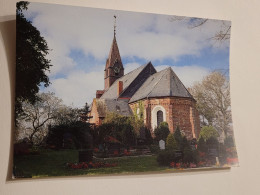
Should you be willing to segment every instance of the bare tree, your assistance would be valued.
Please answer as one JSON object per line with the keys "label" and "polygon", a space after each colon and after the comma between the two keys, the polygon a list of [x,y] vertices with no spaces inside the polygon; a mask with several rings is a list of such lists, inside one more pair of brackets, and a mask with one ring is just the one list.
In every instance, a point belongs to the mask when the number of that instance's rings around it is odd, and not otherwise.
{"label": "bare tree", "polygon": [[231,114],[230,91],[229,82],[223,74],[219,72],[213,72],[204,78],[202,82],[196,84],[189,90],[197,102],[197,108],[201,116],[201,123],[204,125],[211,125],[215,127],[218,131],[224,133],[225,137],[227,137],[232,121]]}
{"label": "bare tree", "polygon": [[[209,39],[219,42],[225,41],[230,39],[231,27],[230,22],[224,21],[225,20],[220,21],[214,20],[217,22],[221,22],[221,25],[219,30],[215,32],[215,34]],[[192,18],[181,16],[172,16],[172,17],[168,19],[173,22],[176,21],[183,21],[187,23],[188,28],[192,29],[201,27],[210,21],[209,19],[205,18]]]}
{"label": "bare tree", "polygon": [[23,115],[19,116],[18,118],[19,124],[18,129],[20,136],[24,137],[28,137],[31,143],[34,144],[40,144],[43,139],[47,134],[48,130],[47,126],[57,117],[57,113],[62,106],[62,100],[56,97],[55,97],[53,93],[41,93],[37,95],[39,99],[39,101],[38,101],[33,104],[32,104],[27,101],[22,102],[22,106],[24,111]]}

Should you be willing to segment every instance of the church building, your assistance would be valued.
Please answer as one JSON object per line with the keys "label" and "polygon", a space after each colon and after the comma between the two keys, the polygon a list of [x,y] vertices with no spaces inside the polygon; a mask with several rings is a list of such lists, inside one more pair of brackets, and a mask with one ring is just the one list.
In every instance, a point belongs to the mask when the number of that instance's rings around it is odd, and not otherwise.
{"label": "church building", "polygon": [[115,112],[124,116],[130,116],[135,114],[144,119],[144,123],[150,130],[152,135],[155,129],[161,122],[166,121],[168,124],[170,132],[174,133],[177,126],[179,126],[183,134],[190,140],[193,138],[198,138],[200,130],[200,122],[195,100],[185,87],[178,77],[170,67],[158,72],[156,70],[151,62],[149,62],[126,74],[124,74],[124,68],[118,46],[114,28],[114,35],[110,51],[106,63],[104,73],[104,90],[96,90],[96,98],[94,98],[91,106],[90,117],[90,123],[97,125],[100,125],[108,112]]}

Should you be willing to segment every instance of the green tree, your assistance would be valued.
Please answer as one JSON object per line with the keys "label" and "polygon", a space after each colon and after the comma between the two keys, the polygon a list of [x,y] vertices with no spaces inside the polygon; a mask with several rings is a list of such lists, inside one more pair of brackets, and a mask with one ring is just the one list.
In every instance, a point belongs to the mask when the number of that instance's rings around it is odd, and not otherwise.
{"label": "green tree", "polygon": [[235,147],[234,138],[231,136],[229,136],[224,140],[224,144],[226,148]]}
{"label": "green tree", "polygon": [[197,83],[190,88],[190,92],[197,101],[197,108],[200,114],[202,119],[201,124],[214,126],[219,132],[224,133],[226,138],[230,129],[230,125],[232,122],[231,114],[230,93],[229,80],[225,76],[225,75],[219,72],[213,72],[205,77],[201,82]]}
{"label": "green tree", "polygon": [[16,16],[16,66],[16,87],[15,91],[16,95],[15,100],[15,111],[16,117],[23,112],[22,104],[25,100],[33,105],[38,99],[37,93],[39,92],[39,88],[42,84],[45,87],[49,86],[50,82],[46,72],[50,71],[51,63],[50,65],[50,60],[46,59],[49,49],[46,40],[41,36],[39,31],[34,27],[30,21],[26,19],[23,12],[28,8],[29,2],[22,1],[17,3]]}
{"label": "green tree", "polygon": [[142,101],[138,101],[138,103],[139,104],[135,105],[133,112],[133,116],[128,119],[133,127],[137,136],[140,137],[142,136],[140,134],[142,130],[144,130],[145,127],[144,122],[144,106]]}
{"label": "green tree", "polygon": [[194,162],[192,163],[197,163],[197,158],[198,154],[197,154],[196,150],[193,151],[188,140],[187,140],[186,136],[183,136],[182,140],[182,144],[181,149],[183,152],[183,162],[185,163],[189,163]]}
{"label": "green tree", "polygon": [[78,110],[80,120],[84,122],[87,122],[90,117],[88,115],[89,111],[90,112],[88,103],[86,102],[83,108]]}
{"label": "green tree", "polygon": [[208,151],[208,147],[207,147],[206,143],[203,138],[200,138],[198,142],[198,150],[205,153]]}
{"label": "green tree", "polygon": [[219,136],[218,132],[217,131],[214,127],[210,126],[203,126],[200,132],[199,139],[201,138],[204,139],[205,142],[211,138],[213,138],[217,139]]}
{"label": "green tree", "polygon": [[128,147],[129,146],[135,145],[136,141],[136,135],[130,119],[128,117],[120,115],[116,113],[107,113],[105,120],[104,120],[102,125],[99,127],[98,128],[100,132],[98,137],[99,143],[105,143],[105,137],[110,136],[114,137],[115,138],[121,142],[126,146]]}
{"label": "green tree", "polygon": [[162,139],[163,140],[165,141],[170,132],[169,129],[168,124],[167,122],[163,122],[158,126],[160,127],[157,127],[154,131],[154,135],[155,133],[156,138],[158,141]]}
{"label": "green tree", "polygon": [[167,137],[166,142],[166,148],[170,150],[176,150],[177,148],[177,143],[173,135],[173,134],[170,133]]}
{"label": "green tree", "polygon": [[177,143],[177,147],[180,151],[182,148],[182,144],[183,140],[179,126],[177,126],[175,131],[174,134],[173,133],[175,139]]}
{"label": "green tree", "polygon": [[193,156],[194,158],[193,153],[190,147],[185,147],[183,151],[183,162],[185,163],[189,163],[193,162]]}
{"label": "green tree", "polygon": [[135,145],[136,141],[136,139],[133,127],[130,124],[130,123],[126,124],[125,124],[122,129],[122,143],[127,147]]}
{"label": "green tree", "polygon": [[93,144],[93,139],[92,137],[89,123],[87,123],[80,121],[73,121],[68,123],[62,124],[53,125],[49,127],[48,136],[47,134],[46,143],[49,145],[55,146],[56,150],[67,146],[64,145],[67,145],[66,142],[70,141],[71,147],[75,146],[78,149],[88,149],[92,148]]}

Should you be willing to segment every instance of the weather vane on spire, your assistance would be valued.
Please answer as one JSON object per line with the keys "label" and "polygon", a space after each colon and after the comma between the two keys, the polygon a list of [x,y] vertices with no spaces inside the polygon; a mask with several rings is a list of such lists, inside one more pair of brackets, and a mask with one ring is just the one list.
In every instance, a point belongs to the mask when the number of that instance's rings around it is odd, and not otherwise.
{"label": "weather vane on spire", "polygon": [[116,15],[114,15],[114,38],[116,34]]}

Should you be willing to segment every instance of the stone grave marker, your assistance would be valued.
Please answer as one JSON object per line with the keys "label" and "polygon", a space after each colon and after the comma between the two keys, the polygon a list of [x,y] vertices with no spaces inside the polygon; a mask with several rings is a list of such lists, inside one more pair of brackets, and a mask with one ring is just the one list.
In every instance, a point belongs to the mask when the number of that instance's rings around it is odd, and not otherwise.
{"label": "stone grave marker", "polygon": [[159,147],[161,150],[165,150],[165,141],[164,140],[160,140],[159,143]]}

